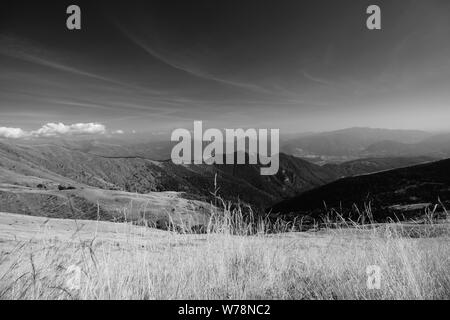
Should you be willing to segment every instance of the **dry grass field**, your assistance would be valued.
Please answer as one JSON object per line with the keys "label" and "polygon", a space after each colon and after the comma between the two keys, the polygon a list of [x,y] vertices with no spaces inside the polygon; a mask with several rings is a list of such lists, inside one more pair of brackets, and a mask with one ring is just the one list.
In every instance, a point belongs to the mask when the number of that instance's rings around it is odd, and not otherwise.
{"label": "dry grass field", "polygon": [[[51,219],[2,213],[0,217],[0,299],[7,299],[450,299],[450,247],[448,225],[441,225],[440,232],[412,238],[402,235],[403,227],[395,224],[367,229],[357,228],[330,229],[314,232],[289,232],[277,234],[258,234],[251,236],[232,235],[224,229],[206,234],[182,234],[119,223]],[[366,267],[374,264],[381,268],[381,289],[368,289]],[[80,271],[79,278],[75,277],[74,267]]]}

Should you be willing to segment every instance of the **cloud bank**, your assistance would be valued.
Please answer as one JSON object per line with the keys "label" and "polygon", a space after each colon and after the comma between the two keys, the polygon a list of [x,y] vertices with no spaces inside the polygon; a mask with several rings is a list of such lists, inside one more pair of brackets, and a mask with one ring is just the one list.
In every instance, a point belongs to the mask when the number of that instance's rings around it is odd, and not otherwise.
{"label": "cloud bank", "polygon": [[105,134],[106,130],[105,126],[99,123],[79,123],[70,125],[66,125],[62,123],[48,123],[41,128],[35,131],[32,131],[31,134],[37,136],[43,136],[45,137],[59,135],[68,135],[91,134]]}
{"label": "cloud bank", "polygon": [[106,128],[103,124],[97,123],[79,123],[68,125],[63,124],[65,123],[48,123],[43,126],[37,130],[30,131],[26,131],[20,128],[0,127],[0,138],[8,138],[15,139],[35,137],[49,137],[71,135],[93,135],[104,134],[107,132]]}
{"label": "cloud bank", "polygon": [[27,136],[27,132],[19,128],[12,128],[4,127],[0,127],[0,138],[11,138],[15,139],[22,138]]}

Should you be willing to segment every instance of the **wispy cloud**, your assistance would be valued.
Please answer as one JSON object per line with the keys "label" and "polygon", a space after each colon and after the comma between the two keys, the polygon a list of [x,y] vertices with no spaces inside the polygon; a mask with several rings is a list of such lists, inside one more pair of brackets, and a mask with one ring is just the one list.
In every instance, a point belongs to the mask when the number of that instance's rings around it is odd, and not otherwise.
{"label": "wispy cloud", "polygon": [[333,83],[327,80],[320,78],[316,76],[311,75],[311,74],[304,70],[303,69],[302,73],[304,77],[305,78],[315,83],[322,84],[320,85],[332,86],[333,84]]}
{"label": "wispy cloud", "polygon": [[200,69],[189,66],[184,63],[182,63],[177,59],[169,58],[168,56],[161,53],[160,50],[156,50],[143,41],[142,39],[136,36],[117,23],[116,24],[117,28],[133,43],[142,49],[151,56],[161,62],[173,68],[186,73],[192,76],[205,80],[212,81],[248,90],[259,92],[270,93],[270,92],[263,88],[257,85],[251,83],[247,83],[239,81],[227,79],[213,75]]}
{"label": "wispy cloud", "polygon": [[9,57],[25,61],[74,75],[81,76],[101,81],[110,84],[129,89],[137,90],[159,96],[162,92],[153,90],[136,85],[127,83],[108,77],[81,69],[70,66],[60,60],[58,55],[33,42],[12,36],[0,34],[0,54]]}
{"label": "wispy cloud", "polygon": [[28,41],[10,36],[0,35],[0,54],[10,57],[22,60],[44,66],[66,72],[110,82],[114,81],[105,77],[72,67],[66,65],[57,61],[48,51],[43,48],[39,47],[35,44],[33,44]]}

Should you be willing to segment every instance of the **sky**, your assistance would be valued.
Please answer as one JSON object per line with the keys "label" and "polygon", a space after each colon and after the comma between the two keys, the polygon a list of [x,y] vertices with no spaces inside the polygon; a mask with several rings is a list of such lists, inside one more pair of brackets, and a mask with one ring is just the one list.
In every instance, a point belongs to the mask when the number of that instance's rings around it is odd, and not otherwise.
{"label": "sky", "polygon": [[[282,133],[332,130],[357,126],[404,129],[450,130],[450,1],[421,0],[383,1],[348,0],[332,1],[258,1],[254,0],[200,1],[103,1],[34,1],[2,1],[0,13],[0,135],[13,137],[59,133],[117,133],[148,132],[156,135],[177,128],[192,128],[194,120],[201,120],[210,128],[279,128]],[[382,30],[366,29],[366,9],[371,3],[381,7]],[[80,5],[82,29],[74,31],[66,28],[66,8],[72,4]]]}

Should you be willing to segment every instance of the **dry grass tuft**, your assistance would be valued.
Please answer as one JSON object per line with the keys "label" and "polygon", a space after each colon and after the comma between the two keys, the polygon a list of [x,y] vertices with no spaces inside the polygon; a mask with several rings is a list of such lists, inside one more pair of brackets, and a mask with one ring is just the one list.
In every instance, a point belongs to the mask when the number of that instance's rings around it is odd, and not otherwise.
{"label": "dry grass tuft", "polygon": [[[102,229],[96,226],[95,233],[56,227],[47,233],[43,227],[38,235],[28,240],[1,240],[14,246],[0,252],[0,299],[6,299],[450,299],[450,253],[448,224],[426,224],[430,232],[439,228],[447,231],[413,237],[404,232],[405,226],[399,223],[365,226],[342,226],[335,223],[314,232],[291,232],[273,233],[274,225],[270,226],[271,233],[261,219],[256,225],[242,211],[225,206],[225,210],[213,214],[206,234],[195,234],[159,231],[127,224],[113,224],[118,231],[113,235],[103,236]],[[368,290],[366,267],[374,264],[381,268],[381,289]],[[67,281],[74,277],[66,272],[75,266],[81,269],[79,288]],[[289,225],[279,223],[280,230],[289,232]]]}

